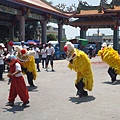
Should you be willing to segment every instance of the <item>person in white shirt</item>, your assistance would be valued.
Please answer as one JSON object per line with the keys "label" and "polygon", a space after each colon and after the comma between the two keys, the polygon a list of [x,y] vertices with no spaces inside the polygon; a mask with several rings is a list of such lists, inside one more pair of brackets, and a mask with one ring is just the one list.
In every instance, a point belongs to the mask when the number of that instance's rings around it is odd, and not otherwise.
{"label": "person in white shirt", "polygon": [[4,80],[3,76],[4,68],[4,55],[3,57],[4,51],[3,50],[5,46],[3,45],[5,44],[0,43],[0,80]]}
{"label": "person in white shirt", "polygon": [[35,51],[35,57],[34,55],[36,65],[37,65],[38,72],[40,72],[40,65],[39,67],[40,60],[39,56],[40,50],[37,46],[37,44],[35,42],[34,45],[32,49],[33,50]]}
{"label": "person in white shirt", "polygon": [[21,41],[21,47],[25,49],[27,49],[27,46],[26,46],[24,41]]}
{"label": "person in white shirt", "polygon": [[53,48],[51,43],[48,43],[48,47],[46,49],[47,53],[46,66],[46,71],[48,71],[48,65],[50,60],[50,62],[52,70],[53,71],[54,71],[53,66],[53,56],[55,51],[54,46]]}
{"label": "person in white shirt", "polygon": [[[44,43],[43,48],[41,51],[42,57],[42,65],[43,69],[44,67],[45,66],[46,69],[46,60],[47,56],[46,45]],[[44,64],[45,64],[45,65],[44,65]]]}

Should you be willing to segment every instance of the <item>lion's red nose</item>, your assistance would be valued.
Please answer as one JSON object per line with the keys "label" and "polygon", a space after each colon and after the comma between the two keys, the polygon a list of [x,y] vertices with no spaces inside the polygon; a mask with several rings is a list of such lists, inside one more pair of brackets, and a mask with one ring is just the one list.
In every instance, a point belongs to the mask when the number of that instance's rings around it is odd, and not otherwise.
{"label": "lion's red nose", "polygon": [[65,53],[68,49],[68,48],[65,44],[64,49]]}

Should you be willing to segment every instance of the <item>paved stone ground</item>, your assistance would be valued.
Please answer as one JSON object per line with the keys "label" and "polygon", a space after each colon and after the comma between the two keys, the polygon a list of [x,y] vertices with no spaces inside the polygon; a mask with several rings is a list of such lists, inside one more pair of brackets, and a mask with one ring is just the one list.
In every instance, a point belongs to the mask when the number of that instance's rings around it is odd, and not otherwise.
{"label": "paved stone ground", "polygon": [[76,78],[76,73],[73,71],[69,70],[67,66],[68,62],[65,60],[58,60],[54,61],[54,64],[55,72],[47,72],[43,69],[41,67],[41,72],[38,73],[38,76],[36,81],[34,82],[37,87],[36,89],[32,88],[30,88],[27,82],[26,75],[25,77],[25,81],[29,90],[30,98],[30,106],[24,107],[21,106],[22,103],[18,96],[16,99],[14,107],[6,106],[4,105],[7,101],[8,94],[9,90],[9,86],[7,84],[7,80],[6,73],[4,74],[5,80],[6,81],[0,81],[0,89],[1,87],[0,94],[0,120],[79,120],[120,120],[120,80],[118,75],[118,81],[116,85],[111,85],[110,77],[107,73],[108,65],[102,62],[100,58],[98,56],[96,57],[91,59],[92,65],[92,69],[94,76],[94,87],[92,91],[90,92],[88,97],[80,98],[76,97],[76,89],[74,85],[74,81]]}

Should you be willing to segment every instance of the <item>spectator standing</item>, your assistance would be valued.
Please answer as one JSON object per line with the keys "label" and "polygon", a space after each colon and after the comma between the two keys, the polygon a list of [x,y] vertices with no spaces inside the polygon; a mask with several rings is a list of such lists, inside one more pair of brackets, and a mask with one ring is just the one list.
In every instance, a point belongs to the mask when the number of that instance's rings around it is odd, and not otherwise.
{"label": "spectator standing", "polygon": [[43,48],[41,51],[42,57],[42,67],[44,68],[45,67],[46,69],[46,62],[47,54],[46,45],[44,43]]}
{"label": "spectator standing", "polygon": [[35,42],[32,49],[35,51],[35,57],[34,55],[36,66],[37,64],[37,69],[39,73],[40,71],[40,67],[39,66],[40,60],[39,56],[40,52],[40,49],[38,48],[36,43]]}
{"label": "spectator standing", "polygon": [[89,48],[88,54],[90,59],[92,58],[93,53],[93,49],[92,44]]}
{"label": "spectator standing", "polygon": [[3,43],[0,43],[0,80],[3,81],[4,80],[3,76],[4,68],[4,58],[3,53],[4,55],[4,50],[3,50],[5,46],[4,45]]}
{"label": "spectator standing", "polygon": [[26,46],[24,41],[21,41],[21,47],[25,49],[27,49],[27,46]]}
{"label": "spectator standing", "polygon": [[53,65],[53,56],[55,51],[54,46],[53,48],[51,43],[48,43],[48,47],[46,49],[47,53],[46,66],[46,71],[48,71],[48,65],[50,60],[51,67],[53,72],[54,72]]}

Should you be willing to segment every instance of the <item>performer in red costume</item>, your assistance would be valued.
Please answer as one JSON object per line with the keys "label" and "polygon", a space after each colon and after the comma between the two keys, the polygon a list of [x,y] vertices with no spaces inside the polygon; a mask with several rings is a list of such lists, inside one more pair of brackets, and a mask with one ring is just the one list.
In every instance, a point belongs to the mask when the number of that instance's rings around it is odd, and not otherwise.
{"label": "performer in red costume", "polygon": [[8,100],[9,102],[5,105],[8,106],[13,106],[14,104],[15,99],[17,96],[18,95],[23,102],[22,106],[24,106],[29,103],[29,96],[28,91],[26,87],[26,86],[22,73],[20,61],[15,57],[17,56],[11,55],[7,58],[6,57],[6,61],[10,66],[10,73],[9,71],[8,76],[11,80],[10,90]]}

